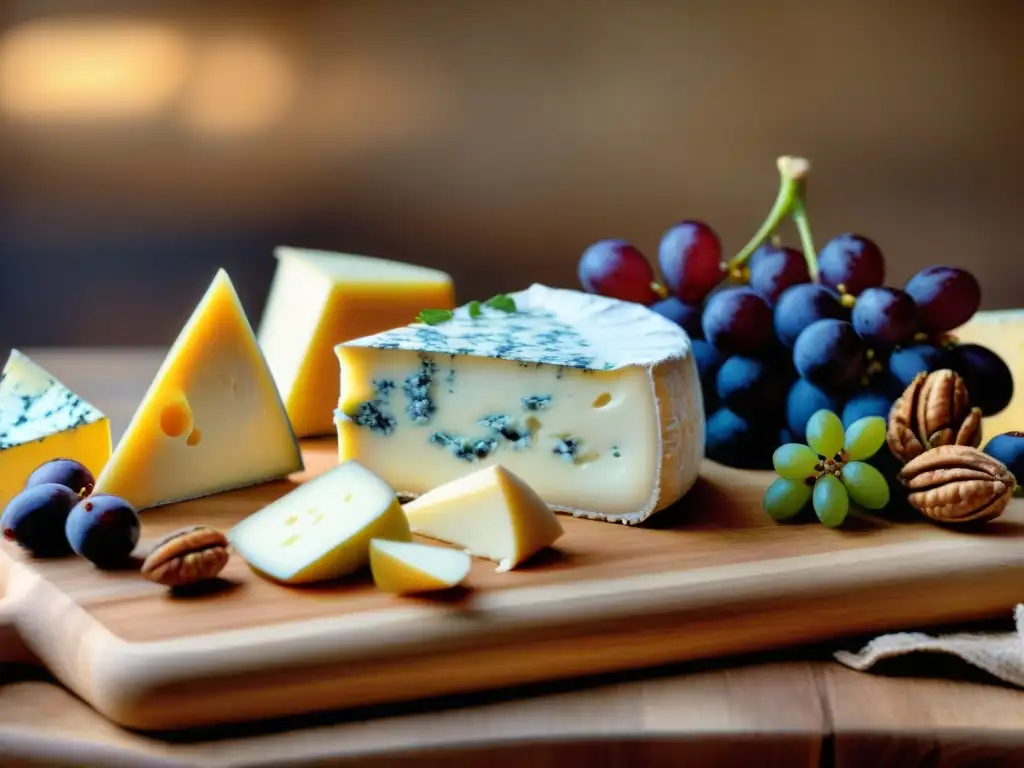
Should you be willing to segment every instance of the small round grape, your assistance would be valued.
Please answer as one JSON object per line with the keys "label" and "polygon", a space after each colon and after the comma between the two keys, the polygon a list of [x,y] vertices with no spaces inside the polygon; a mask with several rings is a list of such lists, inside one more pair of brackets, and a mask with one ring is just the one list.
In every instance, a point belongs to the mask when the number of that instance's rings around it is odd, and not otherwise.
{"label": "small round grape", "polygon": [[95,480],[91,471],[81,463],[73,459],[59,458],[47,462],[41,465],[31,474],[26,482],[25,488],[46,483],[55,483],[65,486],[80,496],[86,496],[90,494],[95,484]]}
{"label": "small round grape", "polygon": [[67,539],[75,553],[85,558],[101,568],[112,568],[122,565],[127,561],[138,542],[141,530],[141,524],[137,513],[133,507],[122,499],[111,495],[99,494],[81,500],[71,511],[67,518],[65,530]]}
{"label": "small round grape", "polygon": [[71,548],[65,534],[65,524],[70,512],[79,499],[78,495],[66,486],[55,483],[42,483],[25,489],[10,501],[0,520],[4,538],[14,542],[37,557],[54,557],[70,554]]}

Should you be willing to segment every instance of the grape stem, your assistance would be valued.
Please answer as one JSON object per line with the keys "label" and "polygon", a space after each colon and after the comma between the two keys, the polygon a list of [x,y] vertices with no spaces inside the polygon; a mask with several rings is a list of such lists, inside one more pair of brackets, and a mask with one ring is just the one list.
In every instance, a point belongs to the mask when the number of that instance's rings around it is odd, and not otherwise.
{"label": "grape stem", "polygon": [[775,201],[768,215],[756,233],[737,255],[728,263],[727,268],[730,273],[738,274],[740,269],[763,242],[774,234],[781,222],[788,216],[792,216],[798,232],[812,282],[818,282],[817,260],[805,207],[806,179],[810,169],[810,163],[804,158],[789,156],[778,157],[777,164],[780,175],[780,187]]}

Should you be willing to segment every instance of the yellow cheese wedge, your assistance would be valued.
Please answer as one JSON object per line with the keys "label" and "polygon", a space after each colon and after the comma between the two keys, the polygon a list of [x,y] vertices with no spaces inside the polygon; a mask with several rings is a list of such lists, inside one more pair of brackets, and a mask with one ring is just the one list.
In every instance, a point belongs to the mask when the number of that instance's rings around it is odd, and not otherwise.
{"label": "yellow cheese wedge", "polygon": [[983,444],[996,435],[1011,431],[1024,431],[1024,310],[978,312],[967,324],[952,332],[963,343],[975,343],[991,349],[1006,362],[1014,378],[1014,395],[1009,405],[1002,411],[982,420]]}
{"label": "yellow cheese wedge", "polygon": [[370,559],[370,540],[375,539],[411,541],[411,533],[394,491],[380,478],[356,462],[347,462],[300,486],[263,509],[246,518],[229,531],[228,538],[239,555],[256,571],[277,581],[289,584],[311,583],[348,575],[367,565]]}
{"label": "yellow cheese wedge", "polygon": [[423,308],[451,308],[455,305],[452,279],[442,271],[381,259],[319,251],[280,247],[274,252],[279,261],[257,336],[298,437],[332,434],[339,393],[338,361],[333,348],[338,343],[410,323]]}
{"label": "yellow cheese wedge", "polygon": [[471,559],[467,553],[453,549],[416,543],[374,539],[370,544],[370,567],[376,586],[383,591],[400,595],[412,594],[449,589],[462,583],[470,571]]}
{"label": "yellow cheese wedge", "polygon": [[30,474],[40,465],[56,458],[75,459],[97,476],[111,455],[111,432],[108,418],[19,351],[13,349],[0,377],[0,511],[21,491]]}
{"label": "yellow cheese wedge", "polygon": [[138,509],[187,500],[280,478],[303,468],[302,457],[279,396],[238,297],[225,270],[220,270],[169,352],[99,480],[95,491],[122,497]]}
{"label": "yellow cheese wedge", "polygon": [[493,465],[439,487],[406,504],[404,510],[413,532],[464,548],[471,554],[499,562],[497,571],[507,571],[555,542],[564,532],[559,520],[538,494],[521,479],[500,465]]}

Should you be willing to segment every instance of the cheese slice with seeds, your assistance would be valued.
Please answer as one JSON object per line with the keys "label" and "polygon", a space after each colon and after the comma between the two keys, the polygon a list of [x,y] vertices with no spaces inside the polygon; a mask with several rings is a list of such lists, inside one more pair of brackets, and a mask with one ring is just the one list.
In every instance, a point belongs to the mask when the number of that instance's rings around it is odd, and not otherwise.
{"label": "cheese slice with seeds", "polygon": [[337,345],[341,367],[341,397],[336,415],[340,460],[356,459],[379,474],[401,494],[418,495],[479,469],[500,463],[527,482],[555,510],[596,519],[636,524],[681,498],[694,485],[703,455],[704,419],[699,379],[687,336],[678,326],[642,306],[578,292],[536,285],[512,295],[516,312],[472,304],[457,309],[452,320],[434,325],[418,323]]}

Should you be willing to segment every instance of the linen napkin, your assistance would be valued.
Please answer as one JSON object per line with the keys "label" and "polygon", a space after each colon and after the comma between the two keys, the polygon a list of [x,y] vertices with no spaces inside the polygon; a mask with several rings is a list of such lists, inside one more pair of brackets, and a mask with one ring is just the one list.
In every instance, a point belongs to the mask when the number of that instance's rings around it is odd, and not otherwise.
{"label": "linen napkin", "polygon": [[857,652],[838,651],[833,654],[837,661],[855,670],[868,671],[879,662],[921,652],[953,655],[1009,684],[1024,688],[1024,604],[1018,604],[1014,611],[1015,631],[1004,633],[958,633],[939,636],[905,632],[882,635],[874,639]]}

